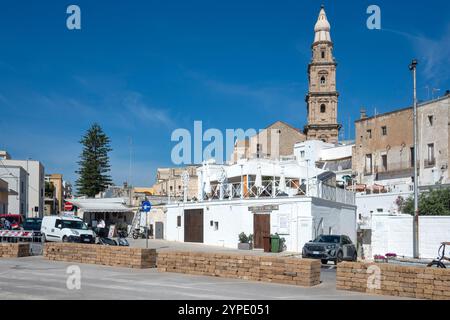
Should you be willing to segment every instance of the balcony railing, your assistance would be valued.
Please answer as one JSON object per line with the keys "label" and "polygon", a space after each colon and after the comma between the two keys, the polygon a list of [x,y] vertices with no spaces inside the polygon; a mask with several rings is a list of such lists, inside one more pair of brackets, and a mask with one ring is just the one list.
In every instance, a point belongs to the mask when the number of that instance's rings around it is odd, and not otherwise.
{"label": "balcony railing", "polygon": [[355,204],[355,193],[353,192],[336,187],[326,185],[320,182],[311,180],[308,187],[304,184],[299,184],[299,179],[286,179],[284,187],[281,183],[279,179],[262,180],[261,185],[257,186],[254,180],[250,180],[247,184],[243,183],[213,183],[211,186],[211,192],[204,195],[204,199],[199,201],[243,199],[260,198],[294,197],[299,196],[311,196],[347,204]]}

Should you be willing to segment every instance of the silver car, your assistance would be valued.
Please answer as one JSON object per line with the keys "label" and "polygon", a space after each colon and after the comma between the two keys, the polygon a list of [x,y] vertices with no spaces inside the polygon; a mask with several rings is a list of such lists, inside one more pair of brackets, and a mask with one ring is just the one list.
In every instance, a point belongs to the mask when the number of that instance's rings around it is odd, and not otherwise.
{"label": "silver car", "polygon": [[346,260],[349,261],[357,261],[357,251],[356,247],[348,236],[344,235],[320,235],[315,239],[305,244],[303,248],[302,254],[303,258],[321,259],[322,264],[326,264],[330,261],[332,261],[336,264],[339,262]]}

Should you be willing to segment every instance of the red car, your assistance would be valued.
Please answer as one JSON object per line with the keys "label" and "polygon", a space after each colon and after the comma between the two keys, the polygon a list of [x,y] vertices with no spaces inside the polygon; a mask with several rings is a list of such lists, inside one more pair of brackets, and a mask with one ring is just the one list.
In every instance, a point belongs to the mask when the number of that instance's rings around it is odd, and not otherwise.
{"label": "red car", "polygon": [[[23,219],[22,215],[18,214],[0,214],[0,225],[1,223],[2,224],[1,220],[2,221],[5,219],[9,221],[11,225],[11,230],[18,230],[22,224],[23,223]],[[1,228],[5,228],[3,227],[5,226],[1,225]]]}

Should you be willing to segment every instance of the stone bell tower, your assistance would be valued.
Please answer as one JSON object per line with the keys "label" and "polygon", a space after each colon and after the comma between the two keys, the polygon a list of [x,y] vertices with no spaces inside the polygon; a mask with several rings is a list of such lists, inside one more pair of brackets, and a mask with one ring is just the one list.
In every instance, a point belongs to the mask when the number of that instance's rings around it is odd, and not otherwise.
{"label": "stone bell tower", "polygon": [[308,119],[308,123],[305,127],[305,131],[308,140],[320,140],[330,143],[338,143],[338,135],[341,125],[337,123],[338,93],[336,89],[336,71],[337,63],[334,58],[333,53],[333,45],[330,34],[330,26],[325,13],[324,6],[322,6],[317,22],[314,29],[315,33],[315,37],[312,46],[312,59],[308,67],[309,91],[306,97]]}

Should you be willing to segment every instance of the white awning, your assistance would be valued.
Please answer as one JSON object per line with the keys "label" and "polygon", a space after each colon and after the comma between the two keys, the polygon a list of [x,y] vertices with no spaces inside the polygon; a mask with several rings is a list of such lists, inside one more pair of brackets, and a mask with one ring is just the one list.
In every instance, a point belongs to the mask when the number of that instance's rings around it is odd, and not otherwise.
{"label": "white awning", "polygon": [[125,200],[122,198],[105,198],[103,199],[68,199],[67,201],[72,203],[75,206],[81,211],[85,212],[106,212],[104,213],[112,212],[110,213],[119,212],[131,212],[134,210],[125,204]]}

